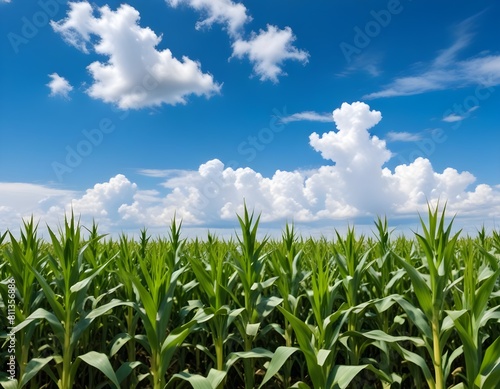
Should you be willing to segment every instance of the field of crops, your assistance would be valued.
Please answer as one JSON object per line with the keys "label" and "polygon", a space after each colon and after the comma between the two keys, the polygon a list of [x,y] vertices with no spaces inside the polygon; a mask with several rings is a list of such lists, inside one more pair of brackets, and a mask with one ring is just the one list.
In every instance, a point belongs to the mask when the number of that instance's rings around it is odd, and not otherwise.
{"label": "field of crops", "polygon": [[375,220],[373,236],[357,235],[353,227],[346,234],[317,239],[298,237],[292,225],[285,225],[281,239],[257,239],[259,218],[245,210],[238,218],[241,227],[235,240],[223,240],[208,233],[204,240],[183,240],[181,224],[173,220],[166,238],[151,238],[144,229],[137,240],[100,237],[97,226],[80,226],[76,218],[68,218],[59,230],[50,230],[50,242],[40,240],[34,221],[25,221],[19,239],[7,232],[0,234],[0,331],[0,381],[3,388],[191,388],[433,388],[500,388],[500,232],[485,233],[484,228],[472,237],[453,233],[441,210],[431,209],[422,218],[422,234],[405,237],[390,232],[386,219]]}

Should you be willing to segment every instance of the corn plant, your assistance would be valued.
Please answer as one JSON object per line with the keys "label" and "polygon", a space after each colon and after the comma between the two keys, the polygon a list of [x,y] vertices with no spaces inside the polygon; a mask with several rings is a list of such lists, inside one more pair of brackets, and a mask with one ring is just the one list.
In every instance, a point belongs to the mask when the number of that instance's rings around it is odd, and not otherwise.
{"label": "corn plant", "polygon": [[[115,259],[115,266],[114,273],[121,287],[116,293],[122,301],[135,301],[135,293],[132,280],[138,276],[138,269],[137,264],[140,258],[144,258],[146,254],[144,243],[148,241],[146,230],[142,230],[140,239],[141,245],[139,249],[124,235],[120,235],[119,246],[119,252]],[[128,363],[131,370],[140,366],[140,362],[137,361],[136,334],[137,325],[140,317],[135,308],[131,305],[124,307],[123,317],[124,321],[120,332],[114,336],[111,342],[109,356],[113,357],[119,352],[122,347],[126,347],[126,358],[122,366]],[[137,375],[132,372],[126,382],[129,388],[134,389],[138,383]]]}
{"label": "corn plant", "polygon": [[[336,230],[337,240],[337,245],[334,246],[335,250],[334,259],[336,265],[340,273],[342,287],[344,291],[346,302],[345,309],[349,309],[348,314],[348,332],[357,332],[361,327],[363,310],[360,310],[362,284],[367,272],[371,265],[369,259],[371,248],[365,250],[363,236],[356,240],[354,228],[349,228],[345,240]],[[349,364],[358,365],[361,357],[361,346],[356,337],[352,337],[347,339],[348,360]]]}
{"label": "corn plant", "polygon": [[500,269],[493,271],[480,256],[477,248],[469,238],[466,241],[462,242],[461,255],[464,261],[463,288],[455,287],[454,293],[456,310],[446,310],[447,315],[453,320],[454,326],[462,342],[463,351],[465,360],[465,383],[456,384],[453,388],[491,388],[496,386],[500,377],[500,338],[494,339],[487,349],[483,352],[483,344],[489,336],[483,329],[489,320],[500,320],[499,306],[488,307],[488,303],[500,273]]}
{"label": "corn plant", "polygon": [[[282,237],[281,244],[276,247],[271,254],[270,259],[270,266],[274,274],[280,275],[275,284],[280,296],[283,298],[282,308],[293,315],[298,316],[300,315],[299,311],[302,305],[301,300],[308,297],[303,284],[310,274],[310,272],[304,270],[301,262],[304,259],[302,250],[298,248],[296,233],[293,225],[286,224]],[[292,326],[285,316],[283,326],[283,335],[286,347],[293,347],[295,339]],[[283,386],[287,387],[291,385],[293,360],[288,360],[285,364],[282,381]]]}
{"label": "corn plant", "polygon": [[[334,309],[335,301],[340,298],[339,289],[343,280],[336,280],[336,271],[333,265],[334,261],[331,255],[324,251],[326,245],[315,245],[312,252],[310,282],[312,288],[308,294],[315,325],[308,324],[283,307],[277,307],[294,330],[294,334],[298,347],[281,346],[275,352],[263,381],[261,387],[278,371],[291,355],[298,351],[302,352],[306,361],[309,379],[314,389],[339,388],[346,388],[355,376],[368,365],[353,366],[341,365],[336,365],[337,344],[341,329],[348,317],[349,309],[345,309],[346,303],[342,304],[337,310]],[[295,384],[302,388],[310,388],[306,382],[301,381]]]}
{"label": "corn plant", "polygon": [[[192,270],[199,284],[199,288],[201,292],[201,305],[206,313],[213,316],[206,324],[210,333],[215,351],[215,358],[212,357],[215,363],[215,370],[224,373],[217,376],[222,378],[216,387],[221,389],[224,385],[224,378],[227,373],[226,354],[224,345],[230,334],[230,328],[235,319],[237,318],[244,308],[232,309],[232,295],[237,279],[237,275],[227,261],[227,253],[224,246],[217,242],[213,236],[209,234],[208,237],[206,250],[201,253],[198,244],[197,246],[196,255],[189,257],[189,261]],[[207,349],[207,353],[211,354]]]}
{"label": "corn plant", "polygon": [[131,281],[138,298],[135,307],[140,317],[146,333],[144,337],[135,336],[136,340],[144,347],[150,356],[149,377],[150,384],[153,389],[163,389],[167,383],[166,376],[177,347],[182,343],[196,324],[211,318],[207,315],[198,315],[180,326],[172,328],[171,318],[174,304],[174,296],[178,278],[186,269],[180,266],[180,255],[183,245],[180,239],[180,230],[174,219],[171,226],[170,242],[166,245],[154,246],[151,250],[146,252],[144,257],[138,257],[140,272],[139,276],[131,276]]}
{"label": "corn plant", "polygon": [[58,344],[52,355],[43,359],[32,359],[26,367],[25,373],[19,385],[21,387],[34,375],[50,361],[55,361],[55,371],[46,369],[47,373],[57,385],[58,389],[69,389],[73,388],[79,365],[83,361],[101,371],[115,387],[119,387],[119,381],[106,355],[92,350],[75,358],[75,351],[83,334],[87,331],[94,320],[117,306],[125,304],[121,301],[114,300],[99,306],[95,305],[106,296],[106,293],[94,301],[91,307],[87,306],[87,292],[92,281],[111,263],[111,259],[97,270],[89,273],[83,260],[85,251],[89,245],[82,242],[80,225],[75,222],[75,218],[71,216],[70,220],[65,219],[64,229],[61,233],[61,242],[49,227],[49,232],[54,253],[47,256],[47,266],[54,279],[50,284],[47,280],[47,274],[41,274],[32,264],[25,262],[26,266],[34,275],[42,289],[44,297],[53,311],[51,312],[44,308],[38,308],[12,330],[17,332],[40,320],[46,320],[53,332]]}
{"label": "corn plant", "polygon": [[352,226],[345,235],[317,239],[297,237],[293,225],[286,225],[280,239],[256,237],[260,220],[245,209],[237,219],[240,226],[235,239],[223,240],[212,235],[192,241],[181,238],[180,226],[173,219],[168,237],[150,238],[144,228],[136,241],[121,234],[117,240],[101,235],[95,222],[87,229],[72,217],[66,219],[57,233],[49,227],[48,240],[40,239],[33,219],[24,221],[19,235],[5,231],[0,236],[0,364],[10,360],[6,345],[12,343],[9,333],[12,298],[15,288],[16,381],[0,370],[0,386],[6,389],[103,388],[193,388],[197,389],[248,388],[419,388],[488,389],[498,387],[500,376],[500,233],[481,228],[475,237],[460,237],[445,220],[445,211],[429,207],[426,221],[421,217],[422,232],[393,238],[386,217],[375,220],[375,236],[357,236]]}
{"label": "corn plant", "polygon": [[423,264],[422,268],[418,269],[402,257],[396,255],[398,262],[405,270],[411,282],[418,306],[414,305],[409,301],[398,296],[394,299],[399,303],[419,330],[427,350],[432,361],[433,375],[422,357],[407,350],[400,350],[408,361],[417,364],[423,372],[428,386],[432,389],[444,389],[446,385],[446,380],[450,372],[451,365],[455,358],[460,355],[460,348],[449,354],[445,350],[446,343],[451,333],[452,327],[449,320],[445,320],[445,306],[446,298],[453,284],[451,276],[455,253],[455,245],[460,233],[451,234],[453,219],[445,229],[445,206],[440,218],[438,206],[433,211],[429,205],[428,214],[428,225],[420,218],[423,231],[423,235],[416,233],[416,237],[423,254],[421,259]]}
{"label": "corn plant", "polygon": [[[14,278],[19,298],[15,306],[16,312],[16,322],[20,323],[39,307],[41,299],[35,284],[35,276],[30,267],[40,271],[44,257],[41,240],[37,236],[37,227],[32,217],[29,221],[24,221],[19,241],[10,233],[10,247],[5,247],[4,254],[8,270],[11,276]],[[33,323],[23,331],[17,335],[16,349],[16,354],[20,356],[18,360],[20,381],[22,381],[26,374],[30,375],[34,373],[31,367],[34,363],[33,361],[27,371],[29,360],[38,361],[42,366],[45,360],[38,355],[30,355],[30,344],[37,329]],[[5,293],[7,289],[2,288],[2,292]],[[38,383],[32,382],[32,386]]]}
{"label": "corn plant", "polygon": [[238,279],[241,284],[243,299],[243,305],[237,295],[235,303],[241,305],[243,309],[235,323],[243,342],[243,353],[234,353],[233,357],[243,359],[244,369],[244,380],[246,389],[254,388],[255,384],[254,367],[256,358],[264,357],[268,358],[273,354],[266,350],[253,348],[253,342],[259,331],[262,321],[277,305],[281,303],[282,299],[276,296],[265,296],[264,292],[272,286],[278,277],[274,276],[266,279],[266,262],[268,254],[263,252],[267,239],[257,242],[257,232],[260,216],[253,222],[254,213],[250,214],[245,205],[243,217],[237,215],[241,230],[242,237],[238,236],[239,247],[240,251],[233,254],[233,265],[238,275]]}

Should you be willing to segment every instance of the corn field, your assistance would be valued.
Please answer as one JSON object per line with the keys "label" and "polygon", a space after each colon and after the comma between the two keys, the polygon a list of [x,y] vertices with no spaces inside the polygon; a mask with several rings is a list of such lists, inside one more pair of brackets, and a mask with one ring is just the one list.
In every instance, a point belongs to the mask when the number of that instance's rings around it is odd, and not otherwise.
{"label": "corn field", "polygon": [[[414,233],[412,237],[395,236],[384,217],[375,220],[372,236],[357,235],[353,226],[345,234],[317,239],[299,237],[292,224],[286,224],[280,239],[256,239],[260,219],[246,209],[238,218],[240,227],[234,239],[221,239],[208,232],[205,239],[181,239],[182,224],[173,219],[167,237],[151,238],[144,229],[136,240],[123,235],[114,240],[100,234],[95,224],[86,229],[71,215],[57,231],[49,229],[48,241],[40,238],[33,218],[24,222],[18,239],[10,231],[0,232],[1,385],[5,388],[47,389],[112,388],[193,388],[197,389],[248,388],[432,388],[500,388],[500,232],[480,230],[472,237],[452,232],[452,222],[445,222],[445,210],[430,209],[421,219],[422,233]],[[10,356],[15,355],[15,375],[7,373]]]}

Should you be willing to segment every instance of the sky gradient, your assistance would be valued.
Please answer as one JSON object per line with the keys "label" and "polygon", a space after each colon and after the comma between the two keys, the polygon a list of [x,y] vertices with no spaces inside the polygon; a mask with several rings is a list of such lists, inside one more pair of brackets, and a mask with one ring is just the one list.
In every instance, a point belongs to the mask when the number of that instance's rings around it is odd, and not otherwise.
{"label": "sky gradient", "polygon": [[60,0],[28,2],[0,0],[1,57],[0,72],[0,234],[7,229],[18,230],[23,218],[32,215],[43,224],[56,225],[71,208],[87,225],[96,219],[104,232],[165,231],[174,214],[182,220],[187,235],[204,234],[206,230],[233,231],[244,202],[262,216],[263,228],[280,230],[288,220],[297,224],[303,234],[326,234],[351,224],[370,226],[376,215],[385,215],[399,229],[413,228],[427,203],[446,202],[450,215],[457,214],[457,225],[472,233],[479,227],[498,228],[500,217],[500,76],[499,5],[493,1],[370,1],[299,1],[271,0],[257,4],[227,0],[180,0],[67,2]]}

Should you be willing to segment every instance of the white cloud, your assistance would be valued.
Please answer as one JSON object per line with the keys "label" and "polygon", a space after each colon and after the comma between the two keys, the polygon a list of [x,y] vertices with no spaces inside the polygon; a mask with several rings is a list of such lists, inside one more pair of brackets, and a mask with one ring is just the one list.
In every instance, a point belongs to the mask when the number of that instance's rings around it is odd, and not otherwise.
{"label": "white cloud", "polygon": [[141,175],[148,177],[159,178],[163,178],[180,174],[184,171],[180,169],[138,169],[138,173]]}
{"label": "white cloud", "polygon": [[0,0],[0,3],[3,3],[1,2],[5,3],[9,3],[12,1],[10,0]]}
{"label": "white cloud", "polygon": [[233,43],[233,52],[232,57],[242,58],[247,56],[253,64],[254,73],[263,81],[269,80],[276,83],[279,76],[286,75],[282,69],[283,62],[287,60],[293,60],[298,61],[304,64],[308,62],[309,54],[305,51],[297,49],[293,44],[296,39],[291,28],[286,26],[283,30],[275,26],[267,25],[267,30],[260,30],[258,34],[253,32],[251,38],[247,40],[240,38]]}
{"label": "white cloud", "polygon": [[23,219],[33,215],[36,221],[43,218],[43,223],[47,223],[54,226],[59,222],[61,213],[52,211],[67,203],[74,197],[79,194],[76,192],[52,188],[47,186],[25,183],[0,183],[0,233],[10,228],[12,232],[17,231]]}
{"label": "white cloud", "polygon": [[476,105],[471,108],[465,112],[461,115],[457,114],[458,113],[453,113],[446,115],[442,118],[442,121],[450,123],[457,122],[461,121],[469,117],[471,112],[472,112],[479,108],[480,107]]}
{"label": "white cloud", "polygon": [[458,115],[454,114],[452,114],[445,116],[442,120],[442,121],[451,123],[461,121],[465,119],[465,117],[463,116]]}
{"label": "white cloud", "polygon": [[269,226],[290,220],[314,230],[325,224],[354,222],[381,214],[391,218],[416,218],[416,211],[425,212],[428,200],[431,204],[447,202],[449,214],[457,213],[462,223],[480,222],[476,226],[500,217],[500,185],[494,186],[479,184],[474,187],[475,178],[471,173],[449,168],[437,173],[428,159],[419,158],[408,164],[399,165],[392,171],[383,166],[392,156],[384,141],[370,134],[368,130],[381,120],[381,113],[360,102],[350,104],[345,103],[333,112],[337,130],[321,134],[311,133],[309,140],[311,146],[329,162],[319,168],[306,171],[276,171],[272,177],[265,177],[248,167],[235,169],[225,166],[220,160],[214,159],[203,164],[196,170],[169,170],[141,169],[139,174],[163,179],[162,185],[153,189],[141,188],[121,174],[82,193],[78,193],[27,184],[0,184],[2,198],[0,210],[0,231],[19,226],[21,218],[33,214],[44,222],[53,223],[72,208],[77,215],[82,213],[82,223],[89,225],[94,218],[105,232],[137,231],[142,227],[165,229],[175,214],[187,228],[218,228],[235,225],[235,214],[243,211],[243,200],[258,213],[262,212],[262,222]]}
{"label": "white cloud", "polygon": [[380,69],[382,60],[382,56],[380,53],[368,52],[363,52],[352,59],[347,67],[341,72],[336,75],[339,77],[345,77],[349,76],[354,73],[359,71],[364,72],[373,77],[377,77],[382,74],[382,70]]}
{"label": "white cloud", "polygon": [[263,81],[269,80],[278,83],[278,77],[286,74],[282,69],[283,62],[287,60],[296,60],[304,64],[308,62],[309,55],[306,51],[297,49],[293,44],[296,39],[291,28],[287,26],[283,29],[267,24],[267,30],[259,30],[259,34],[252,31],[249,39],[243,38],[243,26],[252,19],[247,13],[246,7],[241,3],[236,3],[231,0],[166,0],[167,4],[173,7],[184,4],[206,15],[205,19],[197,22],[196,28],[210,27],[215,23],[223,24],[228,32],[231,39],[233,52],[231,57],[242,58],[247,56],[252,64],[254,73]]}
{"label": "white cloud", "polygon": [[60,76],[56,72],[48,75],[52,80],[46,85],[51,89],[50,96],[61,96],[69,100],[69,93],[74,89],[71,85],[65,78]]}
{"label": "white cloud", "polygon": [[300,121],[304,121],[327,122],[333,122],[332,115],[329,113],[319,113],[312,111],[306,111],[302,112],[296,113],[285,117],[281,117],[280,120],[282,123],[286,123]]}
{"label": "white cloud", "polygon": [[461,88],[473,85],[480,85],[487,88],[500,84],[500,55],[479,55],[461,60],[457,59],[458,54],[471,43],[473,34],[470,32],[477,15],[459,24],[455,29],[456,38],[453,44],[439,53],[434,60],[423,66],[418,66],[421,70],[415,74],[397,78],[381,90],[364,96],[367,99],[412,95],[452,88]]}
{"label": "white cloud", "polygon": [[181,4],[187,5],[200,12],[205,13],[208,17],[196,23],[196,28],[199,29],[206,27],[210,27],[215,23],[225,24],[228,31],[231,36],[240,36],[240,31],[244,24],[250,21],[251,17],[247,15],[247,8],[241,3],[236,3],[230,0],[166,0],[169,5],[173,7],[176,7]]}
{"label": "white cloud", "polygon": [[[190,94],[209,96],[219,93],[221,86],[215,82],[212,75],[201,72],[201,64],[183,55],[182,60],[173,57],[172,53],[168,48],[161,51],[155,50],[161,39],[149,28],[140,27],[139,22],[140,17],[139,12],[129,5],[123,4],[114,12],[107,5],[97,9],[99,17],[93,16],[94,10],[88,2],[70,3],[70,9],[66,18],[58,22],[51,22],[51,26],[70,44],[87,53],[92,50],[109,58],[108,62],[93,62],[87,68],[94,81],[87,91],[91,97],[115,104],[124,109],[134,109],[171,104],[186,103],[186,99]],[[92,40],[92,36],[97,36],[97,41]]]}
{"label": "white cloud", "polygon": [[413,142],[421,140],[421,135],[407,132],[399,132],[389,131],[386,136],[388,141],[395,142]]}

